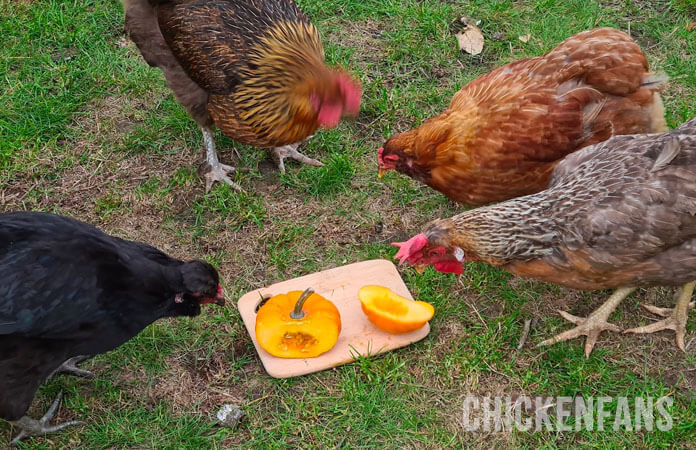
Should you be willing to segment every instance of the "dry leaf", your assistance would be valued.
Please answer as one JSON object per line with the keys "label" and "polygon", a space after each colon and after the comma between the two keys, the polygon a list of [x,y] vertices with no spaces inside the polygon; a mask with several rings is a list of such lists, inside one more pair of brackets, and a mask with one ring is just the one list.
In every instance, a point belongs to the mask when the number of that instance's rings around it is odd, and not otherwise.
{"label": "dry leaf", "polygon": [[527,43],[531,37],[531,34],[527,33],[526,35],[522,35],[518,37],[519,40],[524,43]]}
{"label": "dry leaf", "polygon": [[472,55],[477,55],[482,52],[484,44],[484,38],[482,33],[478,27],[472,23],[468,23],[463,21],[464,25],[464,29],[463,29],[455,35],[460,49]]}
{"label": "dry leaf", "polygon": [[687,25],[686,26],[686,30],[689,31],[690,31],[696,27],[696,22],[692,22]]}

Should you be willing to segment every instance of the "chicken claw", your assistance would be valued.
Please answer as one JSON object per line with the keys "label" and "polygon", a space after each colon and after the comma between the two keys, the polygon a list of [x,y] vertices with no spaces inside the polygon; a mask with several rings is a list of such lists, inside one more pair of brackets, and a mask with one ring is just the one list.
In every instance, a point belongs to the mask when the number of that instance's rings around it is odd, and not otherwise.
{"label": "chicken claw", "polygon": [[[276,158],[278,167],[282,175],[286,172],[285,170],[284,159],[289,157],[307,165],[320,167],[324,165],[321,161],[308,157],[297,150],[297,149],[301,143],[292,144],[273,148],[272,151]],[[304,141],[305,143],[309,138]]]}
{"label": "chicken claw", "polygon": [[206,178],[206,192],[209,192],[215,182],[220,181],[224,182],[237,192],[243,192],[243,188],[231,180],[226,174],[236,171],[235,167],[223,164],[219,162],[216,151],[213,138],[212,129],[201,127],[206,153],[206,161],[205,168],[198,173]]}
{"label": "chicken claw", "polygon": [[671,330],[675,331],[676,346],[681,350],[685,352],[685,346],[684,341],[689,310],[696,308],[696,302],[689,303],[696,283],[691,282],[683,286],[677,300],[674,308],[662,308],[651,305],[641,305],[648,311],[652,313],[667,318],[648,325],[625,330],[624,333],[634,333],[639,334],[652,333],[664,330]]}
{"label": "chicken claw", "polygon": [[563,311],[559,311],[560,315],[565,319],[577,325],[575,328],[561,333],[554,337],[541,342],[538,346],[543,346],[575,338],[583,335],[587,337],[585,345],[585,352],[586,358],[588,358],[599,336],[602,331],[609,331],[618,332],[622,330],[614,324],[607,323],[607,319],[620,303],[624,299],[636,288],[620,288],[613,293],[610,298],[586,318],[582,318],[575,316]]}
{"label": "chicken claw", "polygon": [[68,427],[82,424],[82,421],[71,421],[52,426],[49,424],[51,420],[55,415],[60,405],[63,395],[61,391],[58,395],[51,406],[47,411],[42,418],[38,420],[25,416],[16,421],[10,422],[16,427],[21,429],[20,433],[11,441],[11,445],[15,446],[18,442],[27,437],[44,435],[60,431]]}
{"label": "chicken claw", "polygon": [[220,181],[224,182],[237,192],[244,192],[241,186],[231,180],[227,175],[228,173],[236,171],[235,167],[219,163],[216,167],[209,164],[206,164],[207,168],[203,175],[206,180],[206,192],[209,192],[215,182]]}
{"label": "chicken claw", "polygon": [[80,355],[69,359],[49,375],[48,380],[58,374],[67,374],[80,377],[87,378],[93,378],[94,374],[91,372],[77,367],[77,363],[78,364],[92,357],[88,355]]}

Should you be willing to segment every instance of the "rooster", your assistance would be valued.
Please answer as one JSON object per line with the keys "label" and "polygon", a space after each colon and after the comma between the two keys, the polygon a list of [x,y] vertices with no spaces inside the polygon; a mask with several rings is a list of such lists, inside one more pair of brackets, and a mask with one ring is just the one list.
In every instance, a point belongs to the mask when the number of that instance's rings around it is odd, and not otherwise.
{"label": "rooster", "polygon": [[426,226],[423,232],[401,244],[396,257],[415,266],[433,265],[435,269],[444,272],[462,273],[462,264],[471,261],[482,261],[519,275],[579,289],[616,289],[614,295],[587,318],[579,318],[563,312],[562,316],[578,326],[542,343],[547,344],[586,335],[585,353],[589,355],[602,330],[620,331],[618,327],[607,322],[609,316],[624,298],[638,287],[665,286],[682,286],[675,308],[671,310],[649,306],[648,310],[668,318],[647,326],[631,329],[626,332],[644,333],[667,329],[675,330],[677,346],[683,350],[688,308],[694,307],[690,300],[696,278],[696,117],[668,133],[618,136],[567,156],[554,170],[549,188],[539,193],[468,211],[448,219],[434,221]]}
{"label": "rooster", "polygon": [[216,125],[226,135],[242,143],[272,149],[281,172],[285,173],[284,158],[289,157],[310,165],[321,166],[321,162],[301,154],[296,148],[320,127],[331,128],[337,125],[342,115],[357,115],[360,106],[361,88],[345,71],[327,68],[318,31],[292,0],[124,0],[126,29],[148,64],[159,67],[176,98],[188,111],[201,128],[206,152],[206,191],[217,181],[223,181],[239,192],[242,188],[226,176],[236,168],[219,162],[214,143],[212,127]]}
{"label": "rooster", "polygon": [[49,424],[60,403],[60,395],[42,419],[36,420],[25,415],[39,385],[56,372],[65,372],[83,376],[91,374],[76,367],[76,363],[88,357],[114,349],[133,337],[148,325],[160,318],[199,315],[202,305],[209,303],[225,304],[216,270],[208,263],[201,261],[184,262],[170,257],[151,246],[110,236],[91,226],[73,219],[42,213],[17,212],[0,214],[0,345],[0,416],[22,430],[12,443],[24,438],[59,431],[78,422],[69,422],[54,426]]}
{"label": "rooster", "polygon": [[571,152],[617,135],[667,131],[662,103],[658,92],[667,77],[649,73],[646,57],[639,47],[626,33],[610,28],[601,28],[580,33],[566,40],[544,56],[521,60],[499,68],[470,82],[457,92],[445,112],[428,120],[417,128],[392,136],[377,153],[380,176],[387,170],[394,169],[432,187],[458,203],[477,206],[534,193],[546,188],[550,176],[558,161]]}

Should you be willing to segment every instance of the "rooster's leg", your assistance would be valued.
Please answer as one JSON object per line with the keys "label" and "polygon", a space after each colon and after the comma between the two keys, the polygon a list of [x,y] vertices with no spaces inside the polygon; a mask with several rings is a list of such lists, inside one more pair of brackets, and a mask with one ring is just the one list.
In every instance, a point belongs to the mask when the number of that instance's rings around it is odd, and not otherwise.
{"label": "rooster's leg", "polygon": [[213,184],[217,181],[223,181],[236,191],[241,192],[243,188],[228,178],[227,174],[236,170],[235,167],[223,164],[219,162],[215,148],[212,130],[206,127],[201,127],[206,151],[206,167],[203,175],[206,180],[206,192],[210,191]]}
{"label": "rooster's leg", "polygon": [[322,161],[310,158],[299,152],[297,149],[303,142],[305,142],[311,138],[311,136],[302,142],[273,148],[272,151],[277,160],[278,167],[281,173],[285,173],[284,159],[289,157],[302,163],[318,167],[323,165]]}
{"label": "rooster's leg", "polygon": [[678,296],[674,309],[666,308],[661,308],[650,305],[642,305],[645,309],[652,313],[667,318],[645,326],[630,329],[625,331],[625,333],[651,333],[663,330],[671,330],[675,331],[676,337],[676,344],[681,351],[685,351],[684,339],[686,332],[686,324],[688,316],[688,310],[696,308],[696,302],[689,302],[691,298],[696,282],[684,284]]}
{"label": "rooster's leg", "polygon": [[48,377],[49,379],[58,374],[67,374],[87,378],[93,378],[94,376],[92,372],[82,369],[78,368],[76,365],[90,358],[92,356],[86,355],[80,355],[69,359],[66,361],[59,367]]}
{"label": "rooster's leg", "polygon": [[15,446],[18,442],[27,437],[43,435],[60,431],[68,427],[81,424],[81,421],[70,421],[57,425],[51,426],[50,421],[55,415],[58,409],[62,399],[62,393],[59,393],[51,406],[42,418],[38,420],[25,416],[16,421],[10,421],[11,424],[20,429],[20,432],[10,443]]}
{"label": "rooster's leg", "polygon": [[577,325],[577,327],[562,333],[550,339],[543,341],[538,345],[547,345],[575,338],[583,335],[587,336],[585,347],[585,354],[588,358],[600,333],[607,330],[616,332],[621,331],[619,327],[613,324],[607,322],[609,315],[615,310],[622,300],[635,290],[635,288],[620,288],[613,293],[608,300],[586,318],[582,318],[574,316],[563,311],[558,311],[565,319]]}

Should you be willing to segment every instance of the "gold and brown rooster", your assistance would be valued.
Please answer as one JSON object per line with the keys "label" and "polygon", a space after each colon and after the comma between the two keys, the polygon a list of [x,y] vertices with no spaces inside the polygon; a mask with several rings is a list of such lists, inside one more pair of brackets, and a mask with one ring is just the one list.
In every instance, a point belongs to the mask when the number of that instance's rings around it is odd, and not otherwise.
{"label": "gold and brown rooster", "polygon": [[414,129],[392,136],[378,152],[379,173],[394,169],[434,188],[456,202],[477,206],[534,193],[546,188],[550,175],[560,159],[580,148],[606,140],[612,136],[667,131],[662,104],[658,91],[667,78],[650,74],[645,54],[627,34],[612,28],[601,28],[580,33],[567,39],[545,55],[514,62],[475,79],[455,94],[447,110]]}
{"label": "gold and brown rooster", "polygon": [[242,189],[226,176],[236,168],[219,163],[213,140],[212,126],[216,125],[226,135],[242,143],[271,149],[278,161],[280,171],[285,172],[283,159],[289,157],[310,165],[321,166],[321,162],[304,155],[297,150],[298,145],[320,127],[335,128],[343,114],[356,115],[360,107],[361,88],[345,71],[327,68],[318,31],[292,0],[123,0],[126,17],[126,29],[149,65],[160,68],[176,98],[190,113],[202,130],[207,158],[206,189],[216,181],[223,181],[238,190]]}
{"label": "gold and brown rooster", "polygon": [[607,322],[609,316],[623,299],[638,287],[665,286],[683,286],[674,310],[651,307],[646,308],[667,318],[654,324],[626,331],[642,333],[666,329],[675,330],[677,346],[683,350],[688,308],[694,307],[690,300],[696,278],[696,117],[668,133],[618,136],[570,155],[561,161],[554,171],[549,188],[539,193],[468,211],[448,219],[432,221],[423,232],[401,244],[396,257],[417,266],[432,265],[438,271],[461,273],[463,262],[483,261],[516,274],[579,289],[616,289],[613,295],[586,319],[562,313],[563,317],[578,326],[548,340],[544,344],[587,335],[585,351],[588,356],[602,330],[619,331],[618,327]]}

